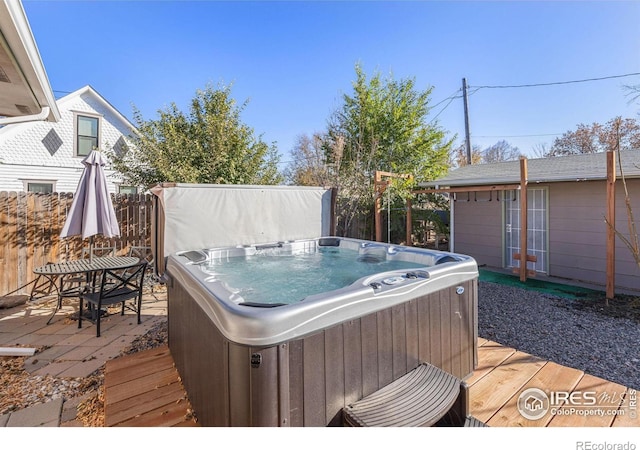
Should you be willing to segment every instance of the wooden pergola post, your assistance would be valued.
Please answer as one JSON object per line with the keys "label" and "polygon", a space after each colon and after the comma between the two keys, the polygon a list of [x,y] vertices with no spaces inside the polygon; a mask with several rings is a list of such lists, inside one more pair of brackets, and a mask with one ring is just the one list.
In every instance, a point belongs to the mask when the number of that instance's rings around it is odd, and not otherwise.
{"label": "wooden pergola post", "polygon": [[519,265],[520,281],[525,282],[527,278],[527,259],[528,223],[528,207],[527,194],[528,174],[527,159],[521,156],[520,161],[520,241],[520,261]]}
{"label": "wooden pergola post", "polygon": [[607,167],[607,226],[606,249],[606,299],[613,299],[615,295],[615,184],[616,180],[615,151],[607,151],[606,155]]}
{"label": "wooden pergola post", "polygon": [[[389,172],[379,171],[375,171],[374,176],[374,192],[375,196],[374,201],[374,214],[375,240],[378,242],[382,242],[382,218],[381,214],[382,206],[382,196],[387,188],[391,184],[390,180],[383,180],[383,177],[393,177],[407,179],[411,179],[414,177],[410,174],[396,174]],[[409,207],[407,211],[407,220],[411,220],[411,203],[409,199],[407,203]],[[410,238],[410,226],[408,222],[407,229],[407,245]],[[391,214],[390,204],[388,214]]]}
{"label": "wooden pergola post", "polygon": [[411,246],[413,245],[412,240],[412,201],[409,197],[406,201],[406,236],[405,245]]}
{"label": "wooden pergola post", "polygon": [[384,190],[381,185],[382,183],[382,172],[378,171],[375,171],[374,180],[375,199],[374,202],[374,217],[375,235],[375,239],[378,243],[382,241],[381,214],[381,197]]}

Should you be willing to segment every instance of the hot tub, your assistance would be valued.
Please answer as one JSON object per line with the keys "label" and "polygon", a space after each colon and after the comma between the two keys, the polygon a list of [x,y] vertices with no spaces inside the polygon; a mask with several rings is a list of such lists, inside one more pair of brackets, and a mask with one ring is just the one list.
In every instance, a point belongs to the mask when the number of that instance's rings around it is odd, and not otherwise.
{"label": "hot tub", "polygon": [[[205,426],[323,426],[341,424],[341,408],[392,382],[426,361],[462,379],[472,374],[477,362],[477,264],[472,258],[464,255],[343,238],[325,237],[321,238],[178,252],[167,259],[169,345],[186,390],[200,423]],[[325,278],[324,271],[334,274]]]}

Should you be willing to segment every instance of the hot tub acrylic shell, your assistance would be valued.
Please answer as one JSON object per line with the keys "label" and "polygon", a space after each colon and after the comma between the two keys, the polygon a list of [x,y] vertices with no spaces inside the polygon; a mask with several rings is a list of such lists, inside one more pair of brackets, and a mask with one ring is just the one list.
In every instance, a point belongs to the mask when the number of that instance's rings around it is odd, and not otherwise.
{"label": "hot tub acrylic shell", "polygon": [[[179,254],[171,255],[168,260],[169,345],[186,390],[200,423],[205,426],[323,426],[340,424],[342,407],[379,389],[412,370],[421,362],[428,362],[462,379],[470,375],[477,364],[477,265],[472,258],[462,255],[341,238],[323,238],[283,244],[284,251],[296,251],[326,243],[364,250],[382,249],[391,257],[425,263],[418,276],[399,286],[375,288],[370,286],[389,276],[403,276],[407,273],[386,273],[364,278],[344,288],[310,297],[300,303],[272,308],[243,307],[221,283],[214,282],[198,264]],[[255,245],[200,251],[202,257],[227,258],[255,251]]]}

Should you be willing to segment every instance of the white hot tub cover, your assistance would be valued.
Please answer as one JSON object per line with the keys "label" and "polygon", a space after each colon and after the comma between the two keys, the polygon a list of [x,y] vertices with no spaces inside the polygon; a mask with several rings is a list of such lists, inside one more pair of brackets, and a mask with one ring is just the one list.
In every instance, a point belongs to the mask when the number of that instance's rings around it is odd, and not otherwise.
{"label": "white hot tub cover", "polygon": [[158,198],[154,221],[155,254],[163,257],[156,257],[158,274],[164,273],[164,259],[175,252],[201,249],[314,238],[331,234],[332,218],[332,198],[331,189],[315,187],[285,186],[177,184],[160,184],[150,190]]}

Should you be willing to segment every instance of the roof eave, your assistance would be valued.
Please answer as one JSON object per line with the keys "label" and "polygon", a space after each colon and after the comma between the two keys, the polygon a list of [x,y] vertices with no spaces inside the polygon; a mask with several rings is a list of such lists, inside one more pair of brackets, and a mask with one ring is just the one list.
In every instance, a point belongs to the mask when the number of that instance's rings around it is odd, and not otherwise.
{"label": "roof eave", "polygon": [[62,106],[66,103],[74,98],[79,97],[85,94],[88,94],[92,96],[123,123],[135,133],[139,133],[137,129],[127,118],[90,85],[87,85],[79,89],[66,95],[58,100],[58,104]]}
{"label": "roof eave", "polygon": [[[420,183],[419,186],[424,187],[446,186],[453,187],[479,186],[492,185],[497,185],[516,184],[520,183],[520,179],[484,179],[462,180],[443,180]],[[571,177],[567,176],[561,176],[557,177],[537,178],[530,178],[526,181],[530,184],[534,183],[536,184],[562,182],[600,181],[606,180],[606,176],[575,176]],[[625,174],[625,178],[628,179],[640,178],[640,174]]]}
{"label": "roof eave", "polygon": [[[22,4],[18,1],[8,0],[0,0],[0,29],[11,54],[14,58],[31,94],[42,109],[37,113],[23,116],[21,120],[17,115],[15,121],[23,121],[29,116],[33,116],[33,120],[45,120],[56,122],[60,119],[60,114],[39,52]],[[48,114],[45,115],[45,107],[49,109]],[[12,118],[7,118],[5,123],[9,123]]]}

